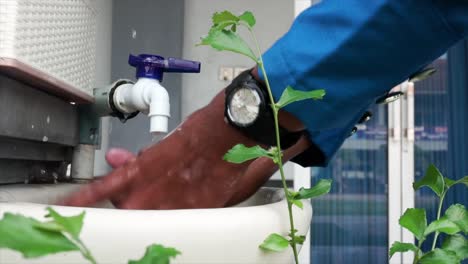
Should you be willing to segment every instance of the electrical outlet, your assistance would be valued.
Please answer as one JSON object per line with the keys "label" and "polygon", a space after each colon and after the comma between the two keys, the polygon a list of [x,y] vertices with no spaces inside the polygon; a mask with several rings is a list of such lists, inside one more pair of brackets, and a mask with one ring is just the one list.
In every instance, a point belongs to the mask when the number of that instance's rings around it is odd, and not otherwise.
{"label": "electrical outlet", "polygon": [[246,67],[237,67],[235,68],[234,69],[234,78],[235,78],[243,72],[249,69]]}
{"label": "electrical outlet", "polygon": [[224,81],[232,81],[234,77],[234,69],[232,67],[222,66],[220,67],[219,76],[219,80]]}

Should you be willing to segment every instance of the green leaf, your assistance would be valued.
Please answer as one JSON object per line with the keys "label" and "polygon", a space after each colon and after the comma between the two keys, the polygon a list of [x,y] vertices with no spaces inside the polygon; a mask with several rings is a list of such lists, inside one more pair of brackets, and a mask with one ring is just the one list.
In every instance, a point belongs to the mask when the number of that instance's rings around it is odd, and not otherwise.
{"label": "green leaf", "polygon": [[264,250],[268,251],[281,252],[285,250],[289,245],[289,243],[288,239],[278,234],[273,233],[275,234],[270,234],[263,242],[259,247]]}
{"label": "green leaf", "polygon": [[413,188],[416,190],[420,189],[421,187],[426,186],[430,188],[440,197],[444,191],[444,178],[443,176],[437,168],[432,164],[431,164],[427,170],[425,175],[424,178],[417,182],[413,183]]}
{"label": "green leaf", "polygon": [[319,100],[317,99],[322,99],[325,94],[325,90],[319,90],[307,91],[295,90],[290,86],[288,86],[283,92],[279,100],[276,104],[277,108],[282,108],[294,102],[310,99]]}
{"label": "green leaf", "polygon": [[456,182],[458,182],[459,183],[463,183],[467,188],[468,186],[468,176],[466,176],[464,177]]}
{"label": "green leaf", "polygon": [[301,235],[297,236],[292,237],[292,238],[290,242],[290,244],[293,240],[295,244],[299,244],[300,245],[304,244],[306,237],[307,236]]}
{"label": "green leaf", "polygon": [[303,202],[300,200],[296,200],[295,198],[298,194],[298,192],[288,190],[288,192],[286,194],[288,201],[295,205],[301,209],[303,209]]}
{"label": "green leaf", "polygon": [[59,232],[60,233],[65,231],[63,227],[54,221],[51,221],[47,222],[38,222],[38,223],[34,225],[34,227],[47,231],[55,232]]}
{"label": "green leaf", "polygon": [[449,178],[445,177],[444,176],[444,181],[447,188],[449,188],[457,183],[457,182]]}
{"label": "green leaf", "polygon": [[466,240],[464,236],[459,234],[457,234],[452,236],[448,236],[444,241],[441,248],[447,251],[451,251],[455,253],[460,260],[464,260],[464,259],[468,258],[468,240]]}
{"label": "green leaf", "polygon": [[454,252],[436,248],[432,251],[422,256],[419,262],[421,264],[455,264],[460,263],[460,262],[457,256]]}
{"label": "green leaf", "polygon": [[432,75],[436,72],[436,69],[431,67],[430,67],[415,73],[409,77],[409,82],[416,82],[421,81],[427,78]]}
{"label": "green leaf", "polygon": [[70,234],[74,238],[78,238],[81,232],[83,225],[83,221],[85,214],[84,210],[81,214],[74,216],[67,217],[63,216],[58,213],[53,209],[49,207],[47,209],[49,217],[53,218],[54,220],[57,224],[62,226],[64,230]]}
{"label": "green leaf", "polygon": [[301,200],[297,200],[293,199],[290,201],[295,205],[301,209],[303,209],[303,204]]}
{"label": "green leaf", "polygon": [[458,180],[457,180],[455,184],[460,184],[458,183],[464,184],[467,188],[468,186],[468,176],[466,176],[462,178]]}
{"label": "green leaf", "polygon": [[231,30],[235,33],[237,29],[237,25],[239,22],[239,18],[230,12],[228,11],[224,11],[220,13],[215,13],[212,18],[213,24],[211,30],[221,30],[225,29],[230,26],[231,26]]}
{"label": "green leaf", "polygon": [[235,26],[236,25],[241,21],[245,22],[251,29],[256,23],[256,19],[252,13],[253,12],[247,11],[242,14],[243,15],[237,16],[232,13],[228,11],[224,11],[222,12],[218,12],[214,14],[212,18],[213,26],[214,27],[219,29],[223,29],[231,25]]}
{"label": "green leaf", "polygon": [[149,246],[146,249],[145,255],[139,260],[132,260],[128,261],[128,264],[169,264],[171,258],[175,258],[176,256],[181,254],[179,251],[174,248],[167,248],[161,245],[154,244]]}
{"label": "green leaf", "polygon": [[237,16],[226,10],[226,11],[214,13],[212,17],[212,21],[214,25],[217,25],[228,22],[232,22],[236,23],[240,20]]}
{"label": "green leaf", "polygon": [[399,222],[400,225],[408,230],[415,235],[415,236],[418,240],[422,240],[424,237],[424,232],[427,226],[426,213],[424,209],[412,208],[410,208],[406,210],[404,214],[400,217]]}
{"label": "green leaf", "polygon": [[389,257],[391,258],[395,253],[400,252],[405,252],[410,251],[417,252],[418,250],[418,249],[414,244],[408,243],[404,243],[396,241],[392,245],[389,252]]}
{"label": "green leaf", "polygon": [[259,146],[250,147],[246,147],[246,146],[242,144],[238,144],[232,148],[224,155],[223,159],[226,161],[233,163],[239,164],[249,160],[255,159],[261,157],[267,157],[271,158],[270,153],[266,150]]}
{"label": "green leaf", "polygon": [[459,232],[460,232],[460,227],[456,224],[445,217],[443,217],[438,220],[434,221],[431,223],[429,225],[426,229],[424,233],[425,236],[433,232],[438,232],[445,233],[451,235],[455,234]]}
{"label": "green leaf", "polygon": [[322,179],[310,189],[302,188],[301,187],[299,191],[294,197],[294,199],[298,200],[305,199],[309,199],[317,197],[326,194],[330,191],[332,182],[332,180],[326,179]]}
{"label": "green leaf", "polygon": [[446,186],[449,188],[453,186],[453,185],[460,184],[464,184],[467,188],[468,186],[468,176],[466,176],[462,178],[455,181],[451,179],[447,178],[444,178]]}
{"label": "green leaf", "polygon": [[283,155],[282,151],[276,147],[270,147],[269,151],[268,149],[269,155],[269,157],[273,160],[275,164],[279,164],[281,159],[282,159]]}
{"label": "green leaf", "polygon": [[256,20],[252,12],[248,11],[246,11],[240,16],[239,17],[240,20],[245,22],[251,27],[255,26],[256,22]]}
{"label": "green leaf", "polygon": [[7,248],[22,253],[25,258],[33,258],[56,253],[71,251],[77,251],[80,249],[61,233],[35,228],[40,222],[32,218],[30,218],[17,214],[5,213],[3,218],[0,222],[0,248]]}
{"label": "green leaf", "polygon": [[210,46],[219,51],[223,51],[224,50],[233,52],[241,54],[246,56],[258,63],[258,60],[254,53],[245,41],[235,32],[229,30],[213,28],[206,37],[202,38],[201,43],[196,45],[206,45]]}
{"label": "green leaf", "polygon": [[464,205],[458,204],[454,204],[447,209],[445,213],[445,217],[446,217],[451,221],[457,225],[465,234],[468,233],[468,213]]}

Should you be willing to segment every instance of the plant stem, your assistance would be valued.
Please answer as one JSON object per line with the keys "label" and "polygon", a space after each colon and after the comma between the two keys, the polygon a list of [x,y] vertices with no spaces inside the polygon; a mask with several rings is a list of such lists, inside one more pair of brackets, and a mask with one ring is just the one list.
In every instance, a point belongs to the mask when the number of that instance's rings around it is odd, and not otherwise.
{"label": "plant stem", "polygon": [[425,240],[426,239],[423,239],[418,241],[417,251],[415,253],[414,257],[413,264],[417,264],[419,260],[419,253],[421,250],[422,245]]}
{"label": "plant stem", "polygon": [[[447,188],[442,194],[440,198],[439,203],[437,215],[437,220],[441,219],[440,218],[443,202],[446,194],[448,190]],[[434,235],[434,238],[432,246],[432,250],[434,250],[436,245],[437,240],[439,233],[437,230]]]}
{"label": "plant stem", "polygon": [[279,109],[276,107],[269,81],[264,65],[262,56],[258,42],[256,37],[251,27],[247,27],[249,30],[254,40],[259,56],[259,60],[257,63],[261,70],[263,74],[267,88],[269,97],[272,104],[270,105],[273,111],[276,139],[277,147],[278,151],[275,152],[277,156],[277,164],[279,168],[283,187],[287,200],[288,211],[289,215],[291,240],[290,244],[292,248],[296,264],[299,264],[298,254],[297,250],[297,246],[295,240],[295,231],[293,215],[292,210],[293,205],[289,198],[290,197],[288,188],[283,168],[282,155],[280,137],[279,128],[278,113]]}
{"label": "plant stem", "polygon": [[80,249],[81,253],[85,259],[89,260],[91,264],[97,264],[97,263],[95,259],[90,251],[85,245],[79,238],[75,238],[75,241],[78,245]]}

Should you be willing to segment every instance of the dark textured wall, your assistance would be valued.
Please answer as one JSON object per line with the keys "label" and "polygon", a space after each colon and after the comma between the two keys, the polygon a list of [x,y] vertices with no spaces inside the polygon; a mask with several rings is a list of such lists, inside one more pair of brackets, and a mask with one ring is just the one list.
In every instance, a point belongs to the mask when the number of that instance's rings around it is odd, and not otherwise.
{"label": "dark textured wall", "polygon": [[[123,78],[135,79],[135,69],[129,66],[127,62],[129,53],[136,54],[144,53],[157,54],[166,57],[182,57],[184,14],[184,0],[113,0],[112,63],[111,72],[112,80]],[[151,136],[149,132],[149,118],[145,115],[142,114],[122,125],[118,119],[111,119],[110,147],[123,147],[135,152],[151,143]],[[163,86],[169,91],[171,102],[171,118],[169,124],[169,129],[175,128],[179,123],[181,118],[180,109],[181,87],[181,76],[177,73],[169,73],[164,76]]]}

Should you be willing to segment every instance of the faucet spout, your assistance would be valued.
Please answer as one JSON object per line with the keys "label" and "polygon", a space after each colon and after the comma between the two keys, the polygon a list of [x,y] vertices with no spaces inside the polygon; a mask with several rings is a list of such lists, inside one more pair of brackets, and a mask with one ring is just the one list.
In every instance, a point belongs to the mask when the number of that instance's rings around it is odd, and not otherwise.
{"label": "faucet spout", "polygon": [[149,107],[149,111],[148,115],[150,119],[150,131],[152,134],[167,133],[168,131],[168,122],[170,115],[170,104],[169,95],[166,89],[161,86],[159,82],[151,89],[151,95]]}

